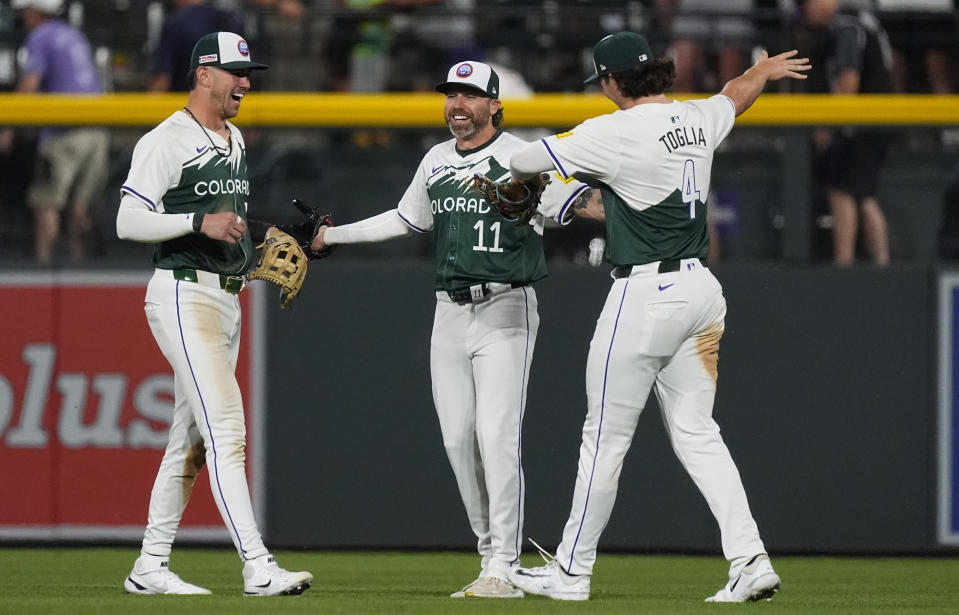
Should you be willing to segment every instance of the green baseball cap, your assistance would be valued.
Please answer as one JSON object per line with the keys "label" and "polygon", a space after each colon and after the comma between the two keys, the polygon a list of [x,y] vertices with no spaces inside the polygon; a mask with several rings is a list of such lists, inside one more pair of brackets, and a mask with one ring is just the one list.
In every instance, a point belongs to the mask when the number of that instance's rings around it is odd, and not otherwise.
{"label": "green baseball cap", "polygon": [[595,72],[583,82],[587,84],[594,82],[601,76],[639,67],[653,60],[654,57],[650,46],[646,38],[639,34],[629,31],[621,31],[603,38],[595,46],[593,52],[594,68]]}
{"label": "green baseball cap", "polygon": [[198,40],[193,49],[191,56],[191,70],[203,66],[214,66],[228,71],[233,70],[266,70],[269,66],[253,62],[247,41],[240,36],[231,32],[214,32],[204,36]]}

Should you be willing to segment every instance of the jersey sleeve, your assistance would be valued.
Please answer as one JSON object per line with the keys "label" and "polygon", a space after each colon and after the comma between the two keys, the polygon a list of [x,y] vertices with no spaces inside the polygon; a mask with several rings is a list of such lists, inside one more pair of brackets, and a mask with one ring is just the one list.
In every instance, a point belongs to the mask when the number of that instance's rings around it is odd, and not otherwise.
{"label": "jersey sleeve", "polygon": [[537,212],[546,217],[552,219],[562,225],[568,225],[572,220],[572,204],[590,187],[574,178],[563,179],[557,170],[550,174],[550,182],[545,189]]}
{"label": "jersey sleeve", "polygon": [[129,175],[121,186],[121,192],[137,198],[152,210],[162,212],[162,198],[167,191],[176,184],[180,170],[169,147],[164,147],[164,137],[157,131],[151,131],[140,140],[134,148]]}
{"label": "jersey sleeve", "polygon": [[541,141],[560,176],[565,180],[578,175],[594,178],[600,181],[607,182],[617,175],[620,165],[619,138],[610,114],[590,119],[569,131],[544,138]]}
{"label": "jersey sleeve", "polygon": [[427,189],[427,183],[430,173],[430,154],[428,153],[421,162],[410,184],[401,199],[397,207],[397,212],[404,222],[414,230],[420,232],[426,232],[433,229],[433,217],[429,195]]}
{"label": "jersey sleeve", "polygon": [[735,121],[735,105],[729,97],[721,94],[717,94],[707,99],[701,100],[687,101],[702,112],[706,117],[707,121],[702,124],[712,131],[712,143],[718,144],[723,141],[733,128]]}

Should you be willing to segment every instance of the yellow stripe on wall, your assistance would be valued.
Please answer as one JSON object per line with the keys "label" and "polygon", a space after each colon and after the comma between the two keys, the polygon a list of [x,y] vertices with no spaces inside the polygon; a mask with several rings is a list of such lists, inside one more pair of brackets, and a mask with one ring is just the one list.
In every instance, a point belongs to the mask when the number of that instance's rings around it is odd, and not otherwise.
{"label": "yellow stripe on wall", "polygon": [[[435,128],[442,126],[443,97],[434,93],[397,94],[283,93],[253,91],[242,103],[237,124],[277,127],[365,127]],[[959,95],[911,95],[899,96],[871,95],[849,96],[765,94],[736,121],[740,125],[780,126],[855,125],[959,125]],[[186,103],[186,94],[121,93],[97,96],[32,95],[2,93],[0,97],[0,125],[72,125],[153,126]],[[520,100],[504,99],[505,127],[536,126],[564,129],[575,125],[588,118],[615,110],[614,105],[600,94],[543,94]]]}

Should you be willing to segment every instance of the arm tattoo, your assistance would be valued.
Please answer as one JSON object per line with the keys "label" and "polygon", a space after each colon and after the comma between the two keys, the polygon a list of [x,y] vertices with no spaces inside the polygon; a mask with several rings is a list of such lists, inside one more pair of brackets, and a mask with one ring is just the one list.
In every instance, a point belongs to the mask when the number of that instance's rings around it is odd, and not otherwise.
{"label": "arm tattoo", "polygon": [[587,188],[573,201],[572,208],[575,210],[584,210],[588,207],[589,202],[592,198],[594,191],[592,188]]}

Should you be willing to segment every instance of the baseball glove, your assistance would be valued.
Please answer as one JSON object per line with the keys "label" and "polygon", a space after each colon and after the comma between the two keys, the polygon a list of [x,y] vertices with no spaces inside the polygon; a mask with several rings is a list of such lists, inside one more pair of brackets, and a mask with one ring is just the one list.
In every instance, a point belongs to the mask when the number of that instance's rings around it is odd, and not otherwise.
{"label": "baseball glove", "polygon": [[505,182],[495,182],[482,174],[476,173],[473,179],[473,187],[484,194],[487,202],[506,220],[523,224],[527,223],[533,216],[540,202],[542,194],[550,180],[548,174],[544,173],[539,176],[528,181],[519,183]]}
{"label": "baseball glove", "polygon": [[289,309],[304,283],[307,270],[308,260],[306,255],[296,239],[281,230],[271,227],[267,232],[263,243],[256,247],[260,252],[258,261],[247,277],[251,279],[259,279],[268,281],[281,287],[280,304],[282,309]]}
{"label": "baseball glove", "polygon": [[280,224],[276,227],[294,238],[310,259],[319,259],[330,255],[336,246],[329,246],[319,251],[311,249],[311,243],[316,236],[321,226],[335,226],[330,214],[321,214],[317,208],[313,208],[294,197],[292,204],[304,215],[304,220],[296,224]]}

